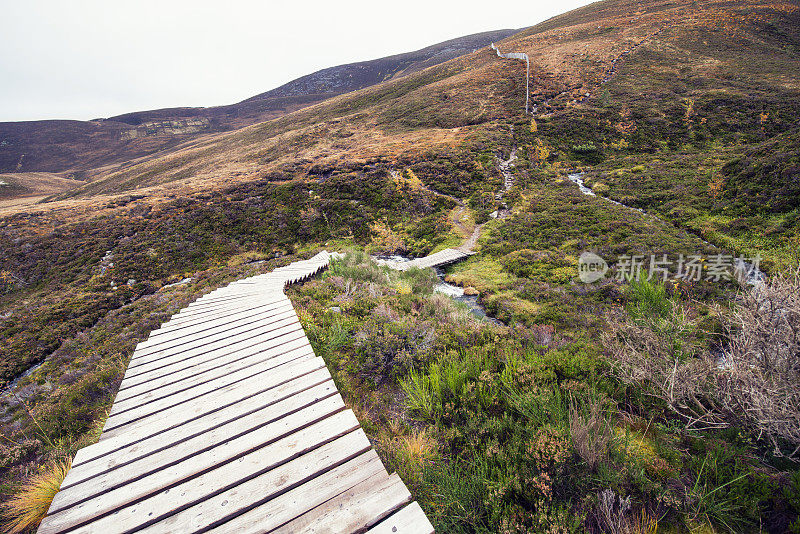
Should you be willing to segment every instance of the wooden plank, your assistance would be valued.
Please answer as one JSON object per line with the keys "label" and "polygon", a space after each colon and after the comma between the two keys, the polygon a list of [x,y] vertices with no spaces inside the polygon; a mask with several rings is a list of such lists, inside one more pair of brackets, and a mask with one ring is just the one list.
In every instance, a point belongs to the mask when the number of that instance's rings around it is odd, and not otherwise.
{"label": "wooden plank", "polygon": [[[153,343],[136,349],[132,361],[141,360],[149,356],[189,344],[194,347],[199,342],[212,341],[226,334],[250,325],[261,324],[270,324],[280,320],[291,318],[296,320],[296,315],[290,304],[277,310],[263,310],[243,318],[229,322],[217,323],[213,321],[206,322],[193,326],[187,331],[181,331],[164,339],[155,340]],[[208,323],[216,323],[209,326]]]}
{"label": "wooden plank", "polygon": [[[99,442],[79,451],[39,531],[45,534],[60,532],[189,532],[213,529],[220,532],[277,531],[363,531],[374,526],[376,531],[432,532],[430,524],[418,505],[405,506],[411,495],[396,475],[388,476],[352,413],[343,404],[324,362],[315,356],[291,304],[282,291],[286,284],[304,280],[325,268],[336,255],[323,252],[309,259],[229,284],[205,295],[182,310],[137,346]],[[443,262],[463,257],[460,252],[449,249],[416,261]]]}
{"label": "wooden plank", "polygon": [[115,400],[114,405],[118,409],[113,413],[121,413],[136,406],[140,406],[190,389],[225,376],[229,376],[250,370],[266,371],[287,364],[304,357],[314,357],[314,353],[310,346],[277,355],[270,355],[256,354],[249,357],[234,361],[222,366],[168,385],[135,393],[125,398]]}
{"label": "wooden plank", "polygon": [[234,301],[235,299],[242,298],[242,295],[234,295],[225,292],[225,288],[218,288],[210,293],[203,295],[190,304],[179,313],[182,313],[194,309],[200,308],[207,305],[220,303],[226,301]]}
{"label": "wooden plank", "polygon": [[387,265],[398,270],[405,271],[412,268],[429,268],[453,263],[471,255],[471,253],[467,253],[454,249],[446,249],[422,258],[418,258],[411,261],[398,263],[384,262]]}
{"label": "wooden plank", "polygon": [[199,298],[182,309],[176,315],[184,316],[221,306],[229,306],[238,302],[246,302],[250,300],[269,299],[278,298],[285,296],[283,292],[280,288],[275,288],[271,290],[266,286],[260,284],[257,286],[252,286],[255,290],[247,292],[239,292],[235,294],[229,292],[224,294],[222,288],[216,291]]}
{"label": "wooden plank", "polygon": [[285,324],[298,320],[293,308],[285,308],[274,312],[263,312],[257,316],[231,324],[198,332],[190,336],[185,335],[172,340],[167,340],[163,343],[151,348],[136,349],[131,359],[131,367],[135,367],[144,363],[199,346],[209,344],[236,334],[249,331],[255,328],[281,323]]}
{"label": "wooden plank", "polygon": [[326,380],[330,375],[326,367],[319,365],[318,358],[310,360],[313,364],[310,369],[302,368],[295,368],[293,374],[284,372],[276,373],[259,373],[238,382],[232,383],[208,394],[193,398],[189,404],[183,403],[178,403],[157,412],[157,417],[146,416],[114,428],[106,428],[100,437],[100,442],[119,436],[130,436],[144,432],[148,435],[157,433],[171,427],[163,427],[162,422],[166,419],[183,416],[188,421],[196,418],[203,414],[210,413],[239,401],[248,394],[254,394],[281,386],[304,376],[323,372]]}
{"label": "wooden plank", "polygon": [[214,292],[198,299],[187,307],[187,309],[198,309],[212,305],[216,305],[227,300],[258,297],[262,294],[271,293],[280,293],[282,288],[278,288],[260,284],[260,285],[249,286],[246,288],[226,287],[218,289]]}
{"label": "wooden plank", "polygon": [[252,346],[261,345],[266,348],[280,345],[296,338],[298,334],[303,332],[300,323],[296,323],[273,330],[268,327],[246,332],[218,342],[177,353],[126,371],[121,388],[137,382],[131,380],[135,377],[149,378],[155,376],[159,376],[221,357],[225,357],[234,353]]}
{"label": "wooden plank", "polygon": [[225,404],[215,403],[211,405],[200,403],[193,404],[189,409],[180,408],[163,411],[158,419],[147,424],[131,424],[124,432],[116,436],[107,436],[99,442],[79,450],[72,462],[73,467],[85,464],[135,445],[138,449],[146,453],[210,429],[231,419],[245,415],[255,409],[282,400],[287,397],[317,386],[328,387],[331,379],[327,369],[320,369],[311,373],[297,377],[277,385],[265,385],[263,381],[257,380],[242,383],[234,389],[227,392],[224,398]]}
{"label": "wooden plank", "polygon": [[[202,487],[197,487],[197,481],[182,492],[178,503],[170,498],[143,504],[157,516],[163,519],[137,532],[152,534],[160,533],[167,534],[178,532],[196,532],[210,526],[220,524],[256,506],[263,505],[275,497],[312,480],[322,474],[360,456],[359,463],[349,464],[351,469],[364,469],[363,477],[382,468],[374,451],[370,451],[370,443],[362,431],[356,430],[282,465],[276,467],[211,497],[203,498]],[[178,509],[192,500],[197,503],[171,516],[173,506]],[[255,473],[263,470],[263,462],[257,462],[249,470]],[[219,480],[210,480],[215,487],[220,485]],[[240,471],[247,472],[246,466],[240,466]],[[275,463],[271,457],[266,464]]]}
{"label": "wooden plank", "polygon": [[178,384],[173,388],[162,389],[160,388],[116,402],[110,411],[107,424],[112,423],[116,426],[117,421],[134,417],[136,413],[142,414],[156,411],[167,404],[175,403],[180,399],[189,400],[223,387],[234,384],[255,376],[263,375],[267,373],[280,375],[297,366],[304,367],[318,365],[312,350],[301,354],[294,354],[292,358],[285,361],[277,360],[273,363],[263,363],[244,367],[228,373],[213,372],[208,376],[201,375]]}
{"label": "wooden plank", "polygon": [[[324,414],[331,414],[345,407],[337,392],[330,393],[329,388],[321,388],[329,393],[324,399],[317,396],[320,390],[313,388],[296,394],[252,412],[233,419],[189,438],[183,439],[168,446],[142,454],[138,445],[70,471],[70,476],[63,481],[61,492],[72,493],[74,502],[93,492],[103,492],[182,461],[211,449],[224,442],[234,440],[249,433],[258,431],[287,417],[291,419],[298,412],[320,405]],[[61,500],[63,507],[70,506],[69,501]]]}
{"label": "wooden plank", "polygon": [[195,309],[191,310],[186,308],[178,313],[171,316],[169,320],[163,323],[158,331],[170,328],[177,325],[200,320],[205,317],[210,317],[216,314],[225,314],[233,311],[255,307],[280,303],[285,302],[286,298],[284,294],[276,292],[269,295],[260,295],[223,303],[213,306],[200,309]]}
{"label": "wooden plank", "polygon": [[366,481],[359,484],[314,509],[271,531],[275,533],[320,532],[362,532],[411,501],[411,494],[397,474],[381,477],[377,482]]}
{"label": "wooden plank", "polygon": [[[132,363],[125,374],[125,379],[158,369],[177,362],[188,361],[215,351],[223,350],[228,351],[247,345],[241,345],[256,338],[264,340],[274,339],[303,329],[299,322],[290,318],[278,322],[261,325],[239,331],[232,332],[226,337],[220,336],[220,338],[205,344],[200,344],[161,354],[157,357]],[[256,342],[250,341],[249,345]]]}
{"label": "wooden plank", "polygon": [[368,530],[366,534],[434,534],[434,529],[421,507],[417,502],[413,502],[396,512]]}
{"label": "wooden plank", "polygon": [[310,357],[301,359],[282,366],[275,370],[245,371],[210,381],[188,390],[177,393],[168,397],[109,416],[104,428],[104,432],[112,430],[148,417],[156,416],[166,409],[192,401],[197,402],[202,397],[206,397],[202,401],[220,402],[219,395],[220,390],[249,378],[260,377],[264,380],[268,378],[278,377],[283,381],[287,381],[294,375],[305,374],[324,367],[324,362],[319,358]]}
{"label": "wooden plank", "polygon": [[169,345],[180,347],[195,340],[201,339],[216,332],[228,331],[249,324],[256,323],[269,324],[280,319],[294,316],[294,310],[290,303],[273,308],[257,310],[231,317],[208,318],[200,323],[171,331],[162,336],[158,336],[147,340],[148,344],[143,346],[141,342],[136,348],[130,362],[138,361],[148,355],[147,350],[152,354],[163,346],[167,350],[173,349]]}
{"label": "wooden plank", "polygon": [[[358,428],[358,422],[349,410],[326,417],[333,405],[327,400],[316,404],[311,408],[295,413],[294,417],[282,419],[272,425],[264,427],[261,432],[249,433],[239,438],[225,442],[216,447],[187,459],[166,469],[161,469],[124,485],[104,490],[100,484],[89,489],[90,496],[85,491],[77,493],[78,486],[56,494],[47,519],[38,530],[42,534],[60,532],[65,529],[74,527],[110,513],[126,505],[200,475],[215,467],[238,459],[248,453],[271,444],[269,452],[279,457],[284,461],[308,451]],[[238,460],[233,466],[238,468]]]}
{"label": "wooden plank", "polygon": [[298,324],[285,325],[273,331],[268,328],[245,332],[230,339],[221,341],[208,346],[200,346],[184,352],[180,352],[129,370],[123,380],[121,390],[135,385],[156,377],[162,377],[170,373],[189,369],[202,364],[215,361],[229,361],[239,355],[251,354],[281,346],[297,338],[302,331],[302,327]]}
{"label": "wooden plank", "polygon": [[314,508],[360,484],[366,483],[372,485],[388,477],[375,451],[371,451],[323,474],[300,486],[269,501],[207,531],[215,533],[234,533],[241,534],[271,532],[309,510]]}
{"label": "wooden plank", "polygon": [[204,352],[199,350],[194,352],[194,357],[190,354],[181,354],[189,358],[177,358],[173,361],[163,360],[159,362],[163,371],[159,373],[145,373],[126,377],[121,384],[120,393],[126,389],[138,386],[147,382],[158,380],[164,382],[169,381],[170,375],[181,372],[190,373],[195,369],[202,369],[217,365],[238,357],[261,352],[274,352],[284,345],[289,349],[294,348],[296,343],[307,340],[301,328],[295,328],[282,336],[274,337],[273,332],[247,338],[218,349],[212,349]]}
{"label": "wooden plank", "polygon": [[[171,347],[162,353],[158,353],[159,357],[147,358],[148,355],[139,354],[131,358],[131,365],[136,366],[146,361],[153,361],[165,356],[175,354],[201,346],[192,342],[196,339],[205,334],[205,332],[194,334],[188,334],[183,337],[184,343],[173,348]],[[281,311],[279,315],[261,317],[253,323],[259,323],[263,326],[270,325],[293,318],[292,316],[287,316],[286,313],[290,312],[294,315],[294,310],[288,307],[288,311]],[[239,327],[244,325],[231,324],[228,331],[234,335]]]}
{"label": "wooden plank", "polygon": [[115,400],[123,400],[149,390],[172,385],[184,380],[206,373],[242,359],[260,355],[266,358],[281,355],[305,347],[311,348],[306,336],[299,332],[294,339],[282,344],[259,343],[240,350],[232,351],[224,358],[216,358],[212,360],[187,365],[178,370],[151,377],[147,375],[129,378],[125,388],[120,388]]}
{"label": "wooden plank", "polygon": [[[211,299],[201,297],[181,310],[177,315],[184,316],[209,310],[221,306],[228,306],[237,302],[241,302],[272,296],[269,294],[262,295],[256,292],[242,294],[220,294]],[[278,290],[273,293],[283,293]]]}
{"label": "wooden plank", "polygon": [[160,328],[151,332],[148,341],[155,337],[159,337],[209,320],[230,319],[263,309],[273,309],[292,303],[285,298],[272,301],[264,302],[260,299],[255,301],[251,301],[209,311],[198,316],[194,316],[172,319],[162,324]]}

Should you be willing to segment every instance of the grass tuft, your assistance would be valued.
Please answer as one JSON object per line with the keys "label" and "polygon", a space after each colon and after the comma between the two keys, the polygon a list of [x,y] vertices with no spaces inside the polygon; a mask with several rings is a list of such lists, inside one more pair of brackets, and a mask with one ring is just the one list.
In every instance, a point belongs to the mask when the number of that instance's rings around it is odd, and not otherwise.
{"label": "grass tuft", "polygon": [[427,431],[423,430],[399,438],[399,455],[403,462],[412,466],[420,466],[432,462],[438,457],[437,442],[431,437]]}
{"label": "grass tuft", "polygon": [[19,486],[16,491],[2,506],[3,521],[2,525],[3,531],[9,534],[15,534],[23,532],[38,525],[46,515],[54,497],[58,491],[71,466],[71,460],[57,460],[44,467],[39,473],[31,477]]}

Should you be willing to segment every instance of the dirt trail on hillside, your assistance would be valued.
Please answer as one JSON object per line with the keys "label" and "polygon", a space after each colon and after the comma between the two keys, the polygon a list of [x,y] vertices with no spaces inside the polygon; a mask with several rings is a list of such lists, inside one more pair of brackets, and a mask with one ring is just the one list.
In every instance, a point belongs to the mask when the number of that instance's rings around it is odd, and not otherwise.
{"label": "dirt trail on hillside", "polygon": [[482,229],[485,223],[476,226],[473,232],[456,250],[467,252],[472,252],[481,234]]}
{"label": "dirt trail on hillside", "polygon": [[[449,217],[449,222],[463,234],[468,236],[460,246],[456,247],[457,251],[472,252],[476,245],[485,223],[476,225],[471,232],[463,222],[462,217],[467,209],[464,201],[451,195],[435,191],[422,182],[420,187],[425,192],[452,200],[460,208]],[[500,201],[500,208],[492,214],[492,218],[507,218],[510,214],[507,205],[502,201],[504,196],[514,186],[514,176],[512,171],[517,155],[518,148],[514,145],[511,150],[508,159],[499,161],[498,168],[503,178],[503,188],[495,194],[495,200]],[[403,175],[395,169],[390,167],[389,172],[395,181],[399,181]],[[512,123],[511,128],[512,139],[514,131]]]}
{"label": "dirt trail on hillside", "polygon": [[[514,176],[512,172],[513,167],[513,163],[517,158],[517,147],[513,145],[508,160],[500,160],[498,167],[503,177],[503,189],[495,195],[495,199],[500,201],[500,209],[493,213],[493,218],[497,218],[504,219],[510,215],[507,205],[503,201],[503,197],[514,186]],[[457,249],[464,252],[472,252],[479,238],[486,223],[476,225],[472,233]],[[466,233],[464,226],[458,221],[457,225]],[[463,206],[457,215],[460,219],[460,214],[463,213]],[[512,136],[513,134],[513,124],[512,126]]]}

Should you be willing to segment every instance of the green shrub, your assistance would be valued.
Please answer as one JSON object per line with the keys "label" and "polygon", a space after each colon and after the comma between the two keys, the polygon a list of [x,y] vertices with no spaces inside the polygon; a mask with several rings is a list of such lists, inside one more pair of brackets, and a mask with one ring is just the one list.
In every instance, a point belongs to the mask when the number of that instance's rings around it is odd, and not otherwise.
{"label": "green shrub", "polygon": [[666,291],[664,285],[649,281],[644,276],[640,276],[640,280],[630,279],[626,294],[628,301],[626,309],[631,317],[635,320],[640,321],[666,319],[670,314],[672,310],[672,306],[666,295]]}

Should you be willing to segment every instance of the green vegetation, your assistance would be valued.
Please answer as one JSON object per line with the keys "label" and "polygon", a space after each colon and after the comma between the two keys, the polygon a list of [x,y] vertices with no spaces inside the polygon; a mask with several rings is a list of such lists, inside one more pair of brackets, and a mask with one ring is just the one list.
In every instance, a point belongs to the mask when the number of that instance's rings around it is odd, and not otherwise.
{"label": "green vegetation", "polygon": [[[316,352],[324,357],[349,406],[354,410],[387,465],[399,472],[440,532],[580,532],[617,523],[630,531],[677,531],[704,528],[735,531],[756,529],[761,522],[786,525],[800,514],[793,496],[797,478],[790,464],[774,461],[772,466],[762,463],[767,445],[746,427],[707,429],[686,426],[663,399],[616,373],[616,360],[608,357],[598,332],[573,342],[543,325],[505,327],[478,321],[459,304],[431,291],[432,278],[423,271],[401,273],[378,267],[362,255],[352,253],[316,280],[288,290]],[[691,305],[691,300],[669,297],[664,288],[645,281],[616,289],[626,302],[618,321],[666,330],[676,304]],[[683,329],[673,339],[693,339],[678,345],[685,361],[696,357],[696,347],[707,347],[712,340]]]}

